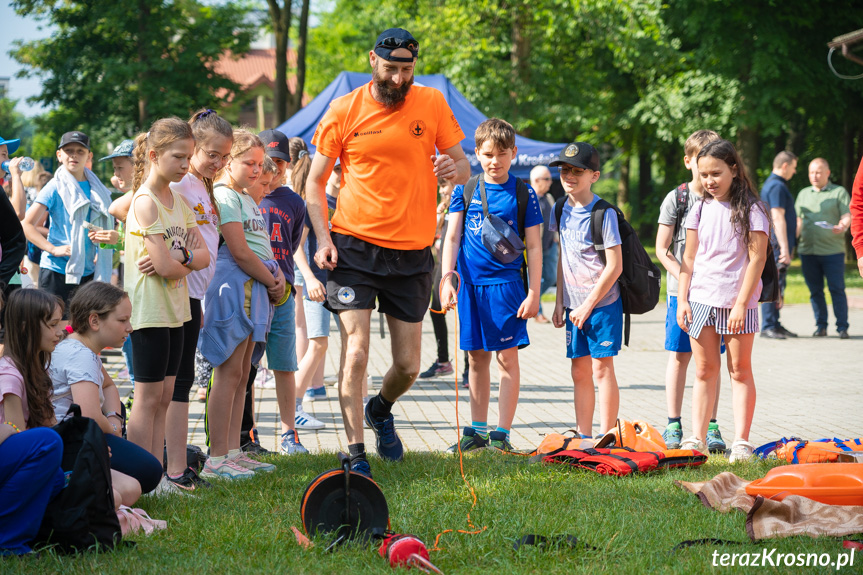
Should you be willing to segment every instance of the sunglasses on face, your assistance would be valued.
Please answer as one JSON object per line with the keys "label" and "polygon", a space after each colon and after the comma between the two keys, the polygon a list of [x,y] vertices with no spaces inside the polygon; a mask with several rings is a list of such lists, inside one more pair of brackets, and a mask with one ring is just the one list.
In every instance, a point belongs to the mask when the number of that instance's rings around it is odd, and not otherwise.
{"label": "sunglasses on face", "polygon": [[392,49],[405,48],[412,52],[418,52],[418,43],[413,40],[408,40],[392,37],[387,37],[379,42],[376,47],[383,47],[392,50]]}

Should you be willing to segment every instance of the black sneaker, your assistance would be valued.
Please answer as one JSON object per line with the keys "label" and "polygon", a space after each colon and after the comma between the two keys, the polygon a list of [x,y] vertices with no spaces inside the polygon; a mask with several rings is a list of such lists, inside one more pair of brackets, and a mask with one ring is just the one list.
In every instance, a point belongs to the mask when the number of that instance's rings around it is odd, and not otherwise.
{"label": "black sneaker", "polygon": [[455,444],[449,447],[446,451],[449,453],[458,453],[460,444],[462,453],[464,453],[489,447],[489,440],[476,432],[474,428],[470,427],[465,427],[463,430],[463,435],[458,444]]}
{"label": "black sneaker", "polygon": [[418,377],[420,379],[425,379],[447,375],[452,374],[454,370],[450,362],[440,363],[436,361],[431,365],[429,369],[421,373]]}
{"label": "black sneaker", "polygon": [[761,331],[760,337],[765,338],[782,340],[787,339],[785,335],[777,329],[765,329]]}
{"label": "black sneaker", "polygon": [[240,448],[244,453],[255,455],[273,455],[274,453],[262,447],[258,438],[258,432],[256,428],[253,428],[249,433],[249,440],[241,445]]}
{"label": "black sneaker", "polygon": [[203,479],[189,466],[179,478],[174,478],[168,475],[166,475],[167,480],[180,489],[187,491],[193,491],[197,488],[209,488],[213,486],[207,481]]}
{"label": "black sneaker", "polygon": [[777,324],[776,331],[780,332],[781,333],[787,338],[797,338],[798,334],[791,332],[781,324]]}

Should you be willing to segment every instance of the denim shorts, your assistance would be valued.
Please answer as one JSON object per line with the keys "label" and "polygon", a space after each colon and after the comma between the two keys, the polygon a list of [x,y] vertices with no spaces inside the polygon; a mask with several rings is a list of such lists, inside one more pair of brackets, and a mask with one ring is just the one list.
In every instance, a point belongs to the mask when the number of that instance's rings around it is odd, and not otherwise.
{"label": "denim shorts", "polygon": [[335,317],[338,323],[338,316],[329,311],[324,305],[324,302],[319,302],[304,298],[303,303],[306,321],[307,338],[310,339],[330,336],[330,328],[331,318]]}
{"label": "denim shorts", "polygon": [[284,304],[274,307],[274,313],[271,325],[271,329],[267,337],[266,350],[268,368],[275,371],[297,372],[295,313],[295,299],[292,294]]}

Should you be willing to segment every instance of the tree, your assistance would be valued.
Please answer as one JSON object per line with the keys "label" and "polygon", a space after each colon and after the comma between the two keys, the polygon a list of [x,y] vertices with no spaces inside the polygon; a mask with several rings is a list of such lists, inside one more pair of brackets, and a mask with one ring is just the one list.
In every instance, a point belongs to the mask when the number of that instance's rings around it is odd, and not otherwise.
{"label": "tree", "polygon": [[308,26],[310,6],[309,0],[301,0],[300,7],[299,21],[297,27],[296,70],[295,90],[291,92],[288,85],[289,62],[287,57],[293,13],[293,0],[267,0],[270,17],[270,25],[274,33],[276,44],[276,76],[274,92],[274,109],[276,116],[276,124],[281,124],[301,108],[304,91],[306,74],[306,61]]}
{"label": "tree", "polygon": [[213,65],[226,50],[238,55],[247,51],[255,25],[247,17],[247,6],[233,0],[218,5],[202,4],[195,0],[136,0],[133,9],[126,3],[103,0],[14,0],[12,4],[17,13],[50,22],[56,31],[50,38],[25,43],[17,42],[12,56],[26,67],[20,75],[42,77],[43,91],[34,100],[55,108],[51,118],[52,126],[59,132],[74,128],[90,131],[91,138],[94,134],[127,136],[145,128],[152,119],[173,115],[184,117],[200,106],[213,106],[238,88],[230,81],[214,72]]}

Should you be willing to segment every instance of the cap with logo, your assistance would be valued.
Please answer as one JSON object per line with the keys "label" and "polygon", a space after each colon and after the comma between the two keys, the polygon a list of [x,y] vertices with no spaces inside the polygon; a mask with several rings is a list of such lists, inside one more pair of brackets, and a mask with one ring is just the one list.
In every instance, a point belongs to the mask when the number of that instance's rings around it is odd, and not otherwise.
{"label": "cap with logo", "polygon": [[266,152],[268,156],[286,161],[291,162],[289,146],[289,139],[285,134],[278,130],[265,130],[258,134],[265,146]]}
{"label": "cap with logo", "polygon": [[100,159],[99,162],[114,158],[121,157],[132,157],[133,153],[134,145],[134,141],[129,139],[123,141],[117,146],[116,146],[111,154]]}
{"label": "cap with logo", "polygon": [[[374,49],[374,53],[385,60],[396,62],[411,62],[418,57],[418,43],[409,32],[401,28],[390,28],[381,33],[377,39]],[[391,52],[401,48],[410,51],[412,57],[403,57],[393,56]]]}
{"label": "cap with logo", "polygon": [[76,143],[81,145],[89,150],[90,148],[90,138],[85,134],[78,131],[64,133],[61,137],[60,142],[58,146],[58,150],[69,144]]}
{"label": "cap with logo", "polygon": [[566,146],[559,154],[558,158],[547,165],[553,167],[565,164],[584,169],[588,169],[594,171],[599,171],[600,167],[600,161],[598,152],[591,144],[584,142],[576,142]]}

